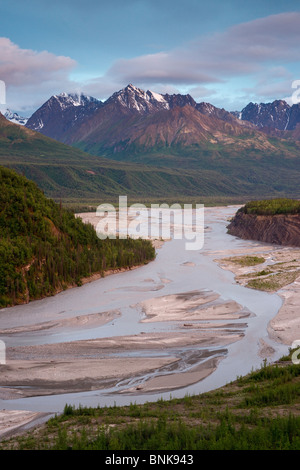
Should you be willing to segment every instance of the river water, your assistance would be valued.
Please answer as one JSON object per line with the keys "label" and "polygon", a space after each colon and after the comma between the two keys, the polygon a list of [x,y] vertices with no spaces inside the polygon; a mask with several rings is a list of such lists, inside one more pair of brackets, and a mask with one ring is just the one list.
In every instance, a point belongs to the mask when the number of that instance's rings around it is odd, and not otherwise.
{"label": "river water", "polygon": [[119,310],[122,314],[109,323],[95,328],[46,330],[9,335],[3,339],[7,346],[18,346],[57,343],[69,341],[127,335],[134,335],[143,332],[169,331],[175,326],[170,322],[150,323],[141,323],[141,313],[137,306],[141,302],[155,297],[201,290],[212,291],[220,295],[221,300],[234,300],[250,312],[242,339],[226,346],[227,353],[213,373],[196,384],[163,393],[143,394],[118,394],[115,388],[96,391],[8,400],[0,400],[0,408],[5,409],[20,409],[47,412],[61,412],[66,404],[90,406],[120,405],[153,401],[161,398],[166,399],[205,392],[221,386],[261,366],[263,359],[259,353],[259,341],[262,339],[275,350],[271,359],[276,360],[286,351],[286,347],[274,342],[268,337],[267,330],[268,323],[277,314],[282,302],[278,295],[248,289],[236,283],[232,273],[221,268],[215,260],[222,255],[222,250],[240,250],[245,253],[252,249],[262,249],[264,245],[257,242],[240,240],[227,234],[228,219],[236,212],[237,208],[233,206],[221,208],[209,208],[205,210],[205,226],[204,247],[199,250],[185,250],[185,240],[175,239],[165,242],[157,252],[156,260],[140,268],[119,274],[115,274],[83,286],[65,291],[53,297],[0,311],[0,329],[19,327],[49,321],[114,310]]}

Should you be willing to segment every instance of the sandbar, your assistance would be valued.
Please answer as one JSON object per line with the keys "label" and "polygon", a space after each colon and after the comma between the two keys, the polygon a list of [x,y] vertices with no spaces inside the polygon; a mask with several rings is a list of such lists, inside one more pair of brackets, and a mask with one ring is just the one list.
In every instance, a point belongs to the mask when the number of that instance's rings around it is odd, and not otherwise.
{"label": "sandbar", "polygon": [[31,325],[26,325],[12,328],[0,329],[0,335],[10,335],[30,332],[54,329],[56,330],[69,328],[67,329],[78,328],[82,329],[87,328],[93,328],[101,326],[112,321],[121,315],[120,310],[113,310],[109,311],[93,314],[83,315],[45,322],[42,322]]}
{"label": "sandbar", "polygon": [[[149,375],[149,373],[171,365],[175,366],[186,349],[196,345],[204,356],[206,348],[210,349],[224,347],[243,338],[244,334],[243,324],[229,326],[217,324],[215,329],[213,324],[208,328],[202,328],[195,324],[172,331],[153,333],[142,332],[138,334],[77,341],[62,343],[12,347],[7,348],[7,359],[6,364],[0,364],[0,397],[4,399],[42,395],[66,393],[99,389],[115,386],[119,381],[138,376]],[[185,376],[190,380],[190,376],[176,373],[174,379],[178,376],[178,383],[180,388]],[[164,379],[163,373],[156,382]]]}
{"label": "sandbar", "polygon": [[[229,270],[234,273],[236,282],[242,285],[247,286],[248,281],[255,278],[260,280],[271,279],[271,276],[276,273],[282,276],[281,279],[282,283],[276,289],[276,283],[273,292],[277,293],[282,300],[282,305],[277,314],[268,324],[268,331],[269,337],[277,342],[287,345],[291,347],[293,342],[300,339],[300,249],[293,247],[285,247],[274,245],[265,245],[245,250],[227,250],[223,252],[216,252],[215,254],[223,257],[215,260],[224,269]],[[256,255],[265,257],[265,262],[255,266],[241,266],[231,261],[233,256],[239,256]],[[288,274],[294,276],[293,282],[290,282]],[[272,292],[272,287],[268,290]]]}
{"label": "sandbar", "polygon": [[236,319],[246,317],[251,314],[235,301],[224,301],[220,300],[219,295],[213,292],[193,291],[179,294],[173,294],[146,300],[140,304],[145,316],[141,321],[145,323],[147,322],[184,321],[215,320]]}
{"label": "sandbar", "polygon": [[20,431],[27,425],[44,417],[50,416],[48,413],[42,413],[23,410],[0,410],[0,439],[7,438]]}
{"label": "sandbar", "polygon": [[216,356],[218,357],[211,358],[204,362],[184,372],[166,374],[162,376],[158,376],[151,378],[144,383],[138,385],[138,386],[129,388],[121,391],[121,393],[132,393],[136,394],[137,391],[142,391],[143,393],[162,392],[168,390],[173,390],[191,385],[200,381],[207,377],[216,370],[218,364],[222,358],[222,356]]}
{"label": "sandbar", "polygon": [[0,365],[1,378],[0,389],[0,397],[8,398],[7,387],[9,387],[9,398],[49,395],[100,389],[115,385],[120,380],[137,374],[141,374],[164,366],[178,360],[176,357],[158,357],[142,358],[138,357],[130,358],[113,358],[65,360],[57,360],[53,361],[45,360],[8,360],[6,365]]}

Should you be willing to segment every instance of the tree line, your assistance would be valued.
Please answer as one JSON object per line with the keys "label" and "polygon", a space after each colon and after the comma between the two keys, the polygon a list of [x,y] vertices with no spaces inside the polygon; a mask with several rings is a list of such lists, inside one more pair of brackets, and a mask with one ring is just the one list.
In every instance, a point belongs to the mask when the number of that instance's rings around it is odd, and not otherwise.
{"label": "tree line", "polygon": [[288,214],[296,214],[300,212],[300,201],[295,199],[283,198],[278,198],[274,199],[253,201],[249,202],[242,207],[239,211],[246,214],[265,215]]}
{"label": "tree line", "polygon": [[104,273],[110,269],[126,268],[145,263],[155,258],[155,251],[150,241],[139,239],[99,239],[94,228],[91,224],[85,224],[70,211],[46,197],[42,191],[33,182],[9,169],[0,166],[0,306],[4,307],[51,295],[71,284],[81,285],[81,279],[97,272]]}

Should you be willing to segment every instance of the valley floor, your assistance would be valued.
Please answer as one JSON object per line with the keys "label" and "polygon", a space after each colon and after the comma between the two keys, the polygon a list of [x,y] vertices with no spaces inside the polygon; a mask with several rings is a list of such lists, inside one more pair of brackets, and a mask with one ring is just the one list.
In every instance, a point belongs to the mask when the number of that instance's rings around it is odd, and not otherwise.
{"label": "valley floor", "polygon": [[[171,347],[190,346],[197,344],[215,346],[219,348],[242,338],[244,325],[248,314],[234,302],[220,302],[213,296],[197,297],[197,317],[185,316],[186,300],[176,296],[159,297],[143,304],[146,315],[144,322],[170,320],[170,311],[174,320],[184,320],[183,329],[177,333],[171,332],[147,333],[143,334],[78,341],[66,343],[17,347],[8,349],[7,365],[0,365],[1,374],[0,397],[4,399],[31,396],[46,395],[84,390],[104,388],[114,385],[121,380],[128,381],[127,393],[137,391],[139,386],[143,392],[169,390],[197,382],[210,374],[216,367],[222,356],[207,357],[202,366],[197,365],[188,372],[178,372],[179,358],[163,354],[148,358],[143,356],[143,351],[162,351]],[[290,346],[294,340],[300,338],[300,319],[298,314],[300,305],[300,249],[263,245],[247,249],[247,253],[229,249],[215,252],[215,261],[224,269],[234,272],[236,282],[254,288],[278,293],[284,302],[277,315],[269,324],[269,336],[276,341]],[[1,410],[0,415],[0,438],[4,438],[21,429],[24,425],[43,417],[46,414],[14,410]],[[108,312],[104,315],[88,315],[84,318],[73,320],[77,327],[79,321],[83,322],[82,326],[106,324],[119,314],[117,312]],[[154,376],[142,384],[130,388],[130,378],[140,373],[145,374],[159,368],[167,368],[171,373],[167,375]],[[103,350],[107,353],[117,353],[128,349],[136,353],[131,359],[118,357],[103,357]],[[232,319],[241,321],[230,332],[224,322]],[[267,358],[269,354],[268,345],[261,342],[261,358]],[[58,327],[52,322],[31,327],[37,329]],[[264,283],[271,276],[279,276],[277,284]],[[213,334],[208,321],[213,318],[215,320]],[[191,306],[195,300],[192,296],[190,300]],[[189,323],[199,319],[199,324]],[[21,382],[24,388],[18,388]],[[165,309],[167,302],[170,308]],[[88,369],[85,365],[88,358]],[[166,284],[168,279],[162,279]]]}

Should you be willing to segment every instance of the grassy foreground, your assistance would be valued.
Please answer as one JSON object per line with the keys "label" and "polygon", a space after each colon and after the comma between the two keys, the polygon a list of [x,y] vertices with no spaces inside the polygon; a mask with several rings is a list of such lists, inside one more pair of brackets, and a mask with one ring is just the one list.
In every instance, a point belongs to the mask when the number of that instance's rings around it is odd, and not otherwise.
{"label": "grassy foreground", "polygon": [[65,406],[64,413],[51,419],[45,424],[20,436],[9,439],[0,443],[0,450],[14,449],[21,450],[177,450],[300,450],[300,365],[293,364],[288,355],[277,364],[263,364],[260,370],[254,371],[246,377],[239,377],[233,382],[217,390],[195,396],[187,396],[181,399],[160,400],[154,403],[147,403],[143,405],[132,404],[125,407],[116,407],[93,408]]}

